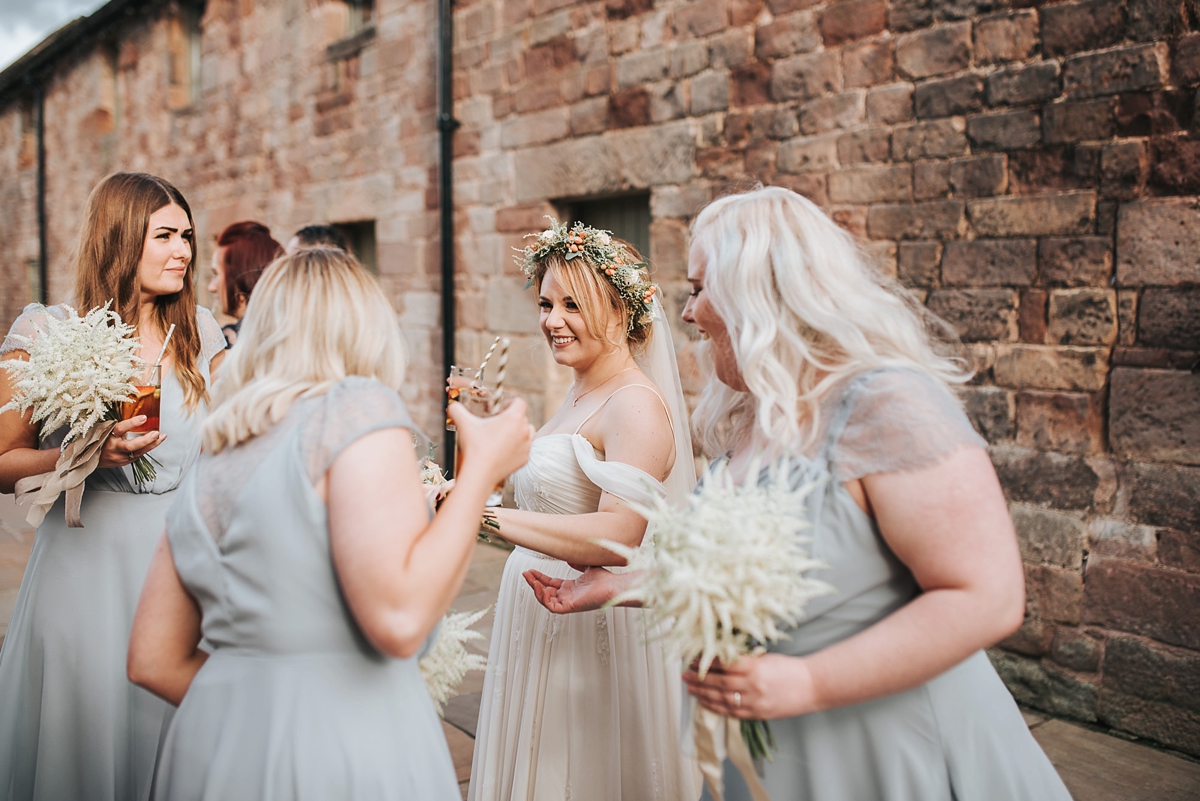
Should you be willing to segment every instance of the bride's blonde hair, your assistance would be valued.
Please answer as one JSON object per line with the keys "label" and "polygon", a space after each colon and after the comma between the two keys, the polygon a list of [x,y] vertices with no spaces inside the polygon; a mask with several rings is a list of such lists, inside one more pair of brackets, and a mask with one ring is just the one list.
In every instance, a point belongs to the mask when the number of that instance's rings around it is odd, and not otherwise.
{"label": "bride's blonde hair", "polygon": [[728,329],[737,363],[749,392],[737,392],[718,380],[713,373],[707,343],[702,344],[700,360],[709,376],[693,417],[693,429],[705,453],[723,454],[753,428],[755,435],[798,452],[810,449],[820,431],[820,403],[830,389],[848,377],[876,367],[893,366],[913,368],[947,386],[964,382],[971,376],[960,361],[938,354],[934,338],[950,344],[958,342],[951,328],[928,313],[905,289],[870,266],[852,239],[810,200],[781,187],[767,187],[715,200],[700,213],[694,222],[691,253],[704,261],[703,290]]}
{"label": "bride's blonde hair", "polygon": [[285,416],[297,398],[324,393],[330,387],[351,374],[373,378],[399,392],[405,375],[406,354],[394,311],[376,279],[361,266],[353,256],[337,249],[312,248],[279,258],[268,267],[254,289],[239,334],[238,341],[219,370],[210,414],[203,425],[203,444],[208,453],[217,453],[267,431]]}

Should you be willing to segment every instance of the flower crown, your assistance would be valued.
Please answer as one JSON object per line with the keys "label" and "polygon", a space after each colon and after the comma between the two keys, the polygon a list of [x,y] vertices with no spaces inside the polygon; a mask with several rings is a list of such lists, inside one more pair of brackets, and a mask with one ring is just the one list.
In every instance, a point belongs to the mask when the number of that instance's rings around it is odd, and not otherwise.
{"label": "flower crown", "polygon": [[650,281],[648,265],[643,262],[625,264],[625,249],[615,242],[611,232],[596,229],[577,221],[572,227],[547,216],[551,223],[550,227],[538,234],[528,234],[525,238],[535,238],[535,243],[524,248],[516,258],[529,281],[526,288],[532,286],[538,263],[551,254],[560,253],[569,262],[584,255],[617,291],[626,305],[629,314],[628,333],[651,324],[653,318],[652,301],[660,289]]}

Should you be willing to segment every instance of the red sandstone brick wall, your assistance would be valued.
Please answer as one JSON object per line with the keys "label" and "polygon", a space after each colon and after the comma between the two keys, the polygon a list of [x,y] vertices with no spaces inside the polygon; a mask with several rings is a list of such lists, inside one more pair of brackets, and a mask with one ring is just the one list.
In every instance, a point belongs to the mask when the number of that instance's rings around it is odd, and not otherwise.
{"label": "red sandstone brick wall", "polygon": [[[1195,0],[1097,0],[1049,4],[1031,0],[592,0],[464,0],[456,5],[456,208],[460,362],[480,357],[497,332],[515,340],[509,378],[541,419],[566,389],[536,330],[536,307],[510,250],[566,200],[630,192],[650,194],[652,260],[673,314],[683,303],[688,223],[710,198],[760,182],[789,186],[827,208],[875,258],[959,330],[979,375],[964,397],[1009,495],[1027,567],[1028,618],[993,658],[1019,700],[1054,713],[1116,727],[1200,755],[1200,376],[1191,369],[1200,355],[1200,152],[1196,114],[1200,51]],[[436,144],[433,113],[435,8],[431,2],[376,0],[376,35],[349,55],[331,58],[325,48],[343,36],[344,6],[337,0],[207,0],[199,100],[175,111],[166,82],[167,29],[162,14],[132,21],[117,40],[115,67],[103,52],[82,53],[51,82],[47,106],[52,301],[69,291],[69,258],[87,191],[108,170],[133,168],[164,174],[182,187],[195,211],[206,264],[213,234],[233,220],[254,216],[282,233],[314,220],[377,219],[380,269],[413,349],[413,408],[430,431],[438,431]],[[31,153],[16,104],[0,108],[0,314],[7,325],[26,297],[25,261],[37,253]],[[696,388],[688,347],[680,361]]]}

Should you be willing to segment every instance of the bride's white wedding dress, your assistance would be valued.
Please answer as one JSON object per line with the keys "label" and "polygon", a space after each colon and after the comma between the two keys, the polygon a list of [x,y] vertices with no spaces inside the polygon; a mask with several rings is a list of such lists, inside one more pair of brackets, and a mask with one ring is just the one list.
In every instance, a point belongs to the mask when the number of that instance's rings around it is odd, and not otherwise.
{"label": "bride's white wedding dress", "polygon": [[[694,801],[700,794],[692,762],[682,755],[679,735],[682,695],[679,664],[668,660],[657,642],[647,640],[643,610],[622,608],[568,615],[553,615],[539,604],[521,574],[531,568],[560,579],[579,576],[567,563],[518,546],[506,562],[497,604],[477,732],[469,797],[470,801]],[[543,513],[572,515],[596,512],[602,490],[625,500],[640,501],[666,493],[662,483],[631,465],[604,461],[585,437],[577,433],[544,435],[534,441],[527,465],[512,477],[518,508]]]}

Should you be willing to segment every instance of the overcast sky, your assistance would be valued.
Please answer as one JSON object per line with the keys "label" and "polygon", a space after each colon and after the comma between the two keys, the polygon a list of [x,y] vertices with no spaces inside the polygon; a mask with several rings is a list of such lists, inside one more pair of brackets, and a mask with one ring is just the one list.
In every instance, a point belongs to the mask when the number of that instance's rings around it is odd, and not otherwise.
{"label": "overcast sky", "polygon": [[76,17],[89,14],[108,0],[0,0],[0,69],[5,68],[52,32]]}

